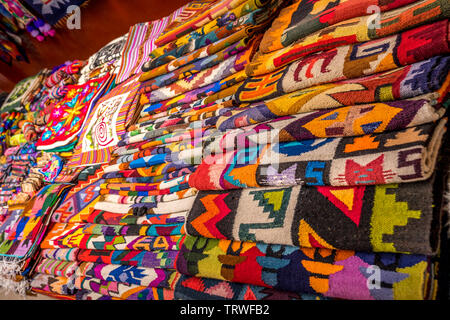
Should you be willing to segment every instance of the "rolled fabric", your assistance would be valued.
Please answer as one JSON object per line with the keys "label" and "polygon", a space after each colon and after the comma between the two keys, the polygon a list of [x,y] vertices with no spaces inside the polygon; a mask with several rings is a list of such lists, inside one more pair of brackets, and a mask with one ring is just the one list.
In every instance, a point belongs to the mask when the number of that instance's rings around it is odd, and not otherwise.
{"label": "rolled fabric", "polygon": [[[179,253],[176,266],[179,272],[187,275],[262,286],[278,290],[295,292],[301,294],[318,294],[331,298],[363,300],[420,300],[433,298],[433,285],[435,281],[432,276],[433,262],[428,256],[420,255],[385,253],[370,253],[340,250],[301,248],[291,246],[224,240],[187,236]],[[428,277],[432,277],[428,283]]]}

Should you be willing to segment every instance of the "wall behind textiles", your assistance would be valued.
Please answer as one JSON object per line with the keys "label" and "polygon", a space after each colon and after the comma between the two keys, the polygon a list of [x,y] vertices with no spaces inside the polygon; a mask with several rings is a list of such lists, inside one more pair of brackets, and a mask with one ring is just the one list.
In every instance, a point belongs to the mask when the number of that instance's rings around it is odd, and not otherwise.
{"label": "wall behind textiles", "polygon": [[168,15],[190,1],[186,0],[90,0],[86,7],[81,8],[81,30],[69,30],[66,26],[56,29],[56,34],[54,38],[47,38],[43,42],[39,42],[25,33],[23,37],[26,41],[24,47],[31,63],[14,61],[12,67],[0,62],[0,90],[11,91],[15,84],[22,79],[35,74],[44,67],[51,68],[68,60],[81,59],[86,59],[112,40],[128,32],[129,27],[137,23],[155,20]]}

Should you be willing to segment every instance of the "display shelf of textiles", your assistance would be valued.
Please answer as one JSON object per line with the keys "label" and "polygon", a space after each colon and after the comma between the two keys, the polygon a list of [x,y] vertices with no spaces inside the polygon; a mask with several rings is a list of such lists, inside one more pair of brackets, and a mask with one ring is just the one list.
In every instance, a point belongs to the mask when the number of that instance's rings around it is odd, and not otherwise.
{"label": "display shelf of textiles", "polygon": [[70,61],[20,81],[1,106],[0,287],[24,295],[36,292],[60,299],[87,300],[401,300],[448,299],[449,279],[448,225],[450,148],[446,134],[450,84],[449,27],[450,3],[445,0],[349,0],[345,1],[269,0],[195,0],[160,19],[130,26],[128,33],[110,42],[86,60]]}

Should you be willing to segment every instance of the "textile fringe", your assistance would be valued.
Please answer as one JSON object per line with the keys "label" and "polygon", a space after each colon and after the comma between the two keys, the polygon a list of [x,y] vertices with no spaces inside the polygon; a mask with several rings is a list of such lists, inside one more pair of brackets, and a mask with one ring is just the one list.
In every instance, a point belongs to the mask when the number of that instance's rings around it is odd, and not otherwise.
{"label": "textile fringe", "polygon": [[24,297],[25,297],[26,293],[30,288],[29,280],[21,277],[21,273],[24,262],[23,260],[18,260],[14,258],[8,257],[2,257],[0,260],[0,289],[4,289],[7,293],[12,292]]}

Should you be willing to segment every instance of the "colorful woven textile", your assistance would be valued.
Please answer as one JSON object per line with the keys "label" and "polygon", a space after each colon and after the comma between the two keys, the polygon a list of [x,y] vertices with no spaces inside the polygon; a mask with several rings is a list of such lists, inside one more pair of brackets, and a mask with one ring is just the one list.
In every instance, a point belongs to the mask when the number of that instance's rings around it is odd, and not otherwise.
{"label": "colorful woven textile", "polygon": [[[227,14],[223,23],[218,28],[206,33],[203,30],[199,32],[195,31],[186,44],[178,46],[169,46],[164,53],[156,58],[145,63],[141,69],[145,72],[142,76],[142,80],[150,79],[152,73],[154,68],[158,68],[176,61],[181,62],[188,60],[190,55],[195,55],[198,51],[208,50],[205,48],[210,47],[212,51],[216,52],[223,49],[242,38],[263,31],[272,18],[276,13],[279,1],[267,8],[254,10],[237,19],[233,14]],[[233,42],[228,41],[233,39]]]}
{"label": "colorful woven textile", "polygon": [[85,122],[86,116],[91,108],[91,104],[95,102],[102,90],[110,75],[106,75],[100,78],[91,80],[83,85],[71,85],[66,96],[54,107],[49,120],[42,134],[36,144],[38,150],[48,150],[65,146],[77,138],[83,127]]}
{"label": "colorful woven textile", "polygon": [[272,288],[245,284],[221,280],[204,278],[181,275],[175,286],[174,297],[177,300],[324,300],[319,295],[301,294],[276,290]]}
{"label": "colorful woven textile", "polygon": [[150,92],[149,102],[152,103],[173,98],[186,92],[198,89],[217,82],[243,70],[245,66],[250,60],[251,56],[255,50],[258,43],[258,41],[252,41],[244,51],[238,52],[234,55],[226,59],[222,62],[210,68],[204,69],[186,78],[178,80],[174,83]]}
{"label": "colorful woven textile", "polygon": [[78,261],[102,263],[107,264],[117,264],[131,266],[150,268],[156,268],[175,269],[175,260],[178,254],[178,251],[132,251],[116,250],[112,251],[94,250],[80,250],[80,251],[77,257]]}
{"label": "colorful woven textile", "polygon": [[78,184],[71,189],[66,198],[56,210],[52,218],[52,222],[62,222],[66,223],[70,222],[74,223],[83,221],[83,217],[89,214],[89,208],[95,204],[98,200],[97,197],[99,196],[100,186],[103,182],[101,178],[103,171],[106,166],[106,164],[88,167],[85,167],[78,179],[77,183]]}
{"label": "colorful woven textile", "polygon": [[189,81],[194,80],[193,75],[200,73],[206,69],[209,69],[209,75],[215,69],[223,70],[218,65],[222,65],[224,61],[244,50],[247,49],[249,40],[248,38],[244,38],[230,45],[223,50],[187,65],[181,67],[171,72],[169,72],[152,79],[148,79],[141,74],[140,81],[145,81],[145,86],[146,90],[156,90],[169,85],[181,79],[187,78]]}
{"label": "colorful woven textile", "polygon": [[74,261],[67,261],[48,259],[42,259],[39,263],[35,269],[36,272],[51,275],[65,277],[69,277],[73,275],[78,268],[78,263]]}
{"label": "colorful woven textile", "polygon": [[134,112],[136,95],[139,87],[139,83],[136,77],[131,77],[130,79],[120,84],[99,99],[91,109],[86,122],[80,134],[80,138],[73,155],[68,162],[66,166],[83,166],[109,162],[111,158],[111,152],[119,140],[119,138],[125,131],[127,119],[131,119]]}
{"label": "colorful woven textile", "polygon": [[[318,294],[328,297],[344,299],[369,300],[410,300],[432,298],[428,293],[432,292],[428,282],[430,263],[428,256],[386,253],[368,253],[340,250],[301,248],[290,246],[212,239],[187,236],[177,258],[177,270],[182,273],[188,275],[255,285],[303,294]],[[376,285],[371,277],[374,267],[378,270],[381,279]]]}
{"label": "colorful woven textile", "polygon": [[180,274],[174,270],[164,269],[156,269],[137,267],[132,266],[100,264],[88,262],[82,262],[76,272],[76,277],[87,277],[99,279],[105,281],[114,281],[139,286],[165,288],[172,289],[175,282],[176,282]]}
{"label": "colorful woven textile", "polygon": [[[159,37],[162,39],[159,39],[157,45],[161,45],[165,44],[163,38],[167,36],[166,33],[176,29],[184,23],[196,17],[196,15],[200,14],[211,7],[217,0],[195,0],[191,1],[177,10],[179,12],[175,18],[165,27],[161,35]],[[167,40],[165,41],[169,42],[172,40]]]}
{"label": "colorful woven textile", "polygon": [[222,135],[214,135],[207,137],[205,143],[208,152],[220,152],[236,145],[244,147],[265,143],[273,143],[293,141],[299,141],[311,139],[344,136],[351,136],[400,130],[436,121],[441,118],[446,109],[433,105],[435,95],[429,94],[409,100],[399,100],[390,102],[367,104],[317,111],[291,116],[280,117],[267,122],[228,131]]}
{"label": "colorful woven textile", "polygon": [[[85,289],[106,296],[114,297],[123,300],[173,300],[173,290],[162,288],[148,287],[132,285],[113,281],[105,281],[94,278],[84,277],[76,277],[74,284],[76,289]],[[77,299],[85,299],[78,295],[77,295]]]}
{"label": "colorful woven textile", "polygon": [[27,98],[30,92],[34,90],[36,85],[39,80],[39,76],[35,75],[22,80],[16,84],[13,90],[9,94],[1,106],[0,111],[1,113],[5,112],[9,112],[13,111],[18,110],[22,107],[22,101]]}
{"label": "colorful woven textile", "polygon": [[26,3],[44,18],[44,20],[52,25],[56,24],[62,19],[68,15],[68,11],[67,11],[70,6],[80,6],[87,1],[85,0],[66,0],[62,1],[56,0],[25,0]]}
{"label": "colorful woven textile", "polygon": [[74,290],[72,287],[71,279],[70,281],[68,277],[55,276],[41,273],[37,273],[32,279],[30,285],[33,288],[39,289],[45,291],[65,295],[70,295],[74,294]]}
{"label": "colorful woven textile", "polygon": [[[449,17],[450,9],[446,0],[423,0],[388,12],[382,13],[378,21],[378,27],[372,27],[374,16],[367,16],[350,19],[324,29],[299,40],[286,48],[267,54],[259,54],[255,55],[252,61],[248,66],[246,70],[249,75],[262,75],[277,69],[312,53],[334,48],[339,46],[348,45],[380,38],[388,36],[420,25]],[[415,41],[411,39],[408,42],[410,46],[419,47],[424,45],[424,41]],[[430,39],[427,44],[430,45]],[[367,56],[366,52],[363,56]]]}
{"label": "colorful woven textile", "polygon": [[187,218],[186,227],[189,235],[211,238],[259,242],[307,247],[349,250],[368,252],[396,252],[431,255],[436,253],[439,236],[437,232],[440,218],[433,213],[433,179],[427,181],[403,184],[350,187],[311,187],[299,186],[280,188],[267,188],[241,189],[225,191],[200,191]]}
{"label": "colorful woven textile", "polygon": [[444,56],[438,56],[390,71],[375,74],[370,76],[310,87],[303,89],[268,100],[242,107],[231,111],[231,115],[221,116],[216,123],[218,129],[222,131],[262,122],[283,116],[320,109],[326,109],[352,105],[385,101],[390,101],[409,98],[434,91],[441,91],[441,99],[446,95],[450,81],[450,77],[447,76],[450,69],[450,57]]}
{"label": "colorful woven textile", "polygon": [[201,1],[200,4],[201,8],[197,12],[199,14],[191,15],[191,19],[188,19],[182,22],[176,22],[176,26],[171,26],[171,28],[164,31],[155,41],[155,45],[159,47],[177,39],[194,30],[201,27],[211,21],[215,19],[225,13],[229,10],[236,7],[244,2],[246,0],[223,0],[225,1],[216,2],[210,6],[211,1]]}
{"label": "colorful woven textile", "polygon": [[40,238],[48,225],[52,212],[59,202],[63,200],[67,191],[70,186],[62,184],[54,184],[46,186],[39,191],[36,195],[27,205],[19,216],[11,216],[11,218],[19,218],[12,224],[8,223],[11,228],[0,245],[0,255],[18,258],[25,258],[32,254],[39,242]]}
{"label": "colorful woven textile", "polygon": [[388,11],[415,2],[414,0],[397,0],[386,2],[377,0],[351,1],[338,1],[330,2],[327,0],[321,0],[313,2],[301,0],[283,9],[275,20],[270,28],[266,31],[260,47],[261,52],[266,53],[278,50],[288,46],[292,43],[328,26],[334,25],[342,21],[371,14],[371,13]]}
{"label": "colorful woven textile", "polygon": [[401,66],[424,60],[442,54],[449,53],[448,36],[448,20],[443,20],[435,23],[415,28],[393,36],[351,45],[343,46],[327,51],[312,54],[281,69],[265,75],[248,78],[238,90],[235,97],[238,102],[253,102],[272,98],[286,93],[320,84],[355,78],[397,68]]}
{"label": "colorful woven textile", "polygon": [[446,119],[441,119],[437,125],[432,123],[392,132],[351,137],[314,139],[245,148],[238,148],[225,154],[209,155],[203,158],[202,162],[194,173],[190,175],[189,185],[200,190],[207,190],[304,184],[311,186],[318,185],[349,186],[411,182],[428,179],[433,173],[437,156],[445,129]]}
{"label": "colorful woven textile", "polygon": [[41,256],[44,258],[57,260],[70,261],[77,261],[77,256],[79,252],[79,248],[72,248],[70,249],[45,249],[41,251]]}

